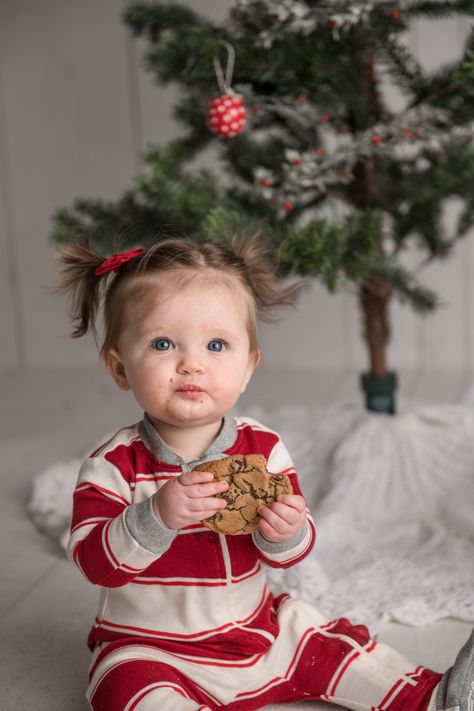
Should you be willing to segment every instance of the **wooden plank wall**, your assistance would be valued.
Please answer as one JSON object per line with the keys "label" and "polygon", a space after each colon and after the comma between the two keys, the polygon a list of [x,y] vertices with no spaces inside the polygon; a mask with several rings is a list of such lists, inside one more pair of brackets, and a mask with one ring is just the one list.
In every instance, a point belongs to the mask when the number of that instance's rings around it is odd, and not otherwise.
{"label": "wooden plank wall", "polygon": [[[18,0],[0,4],[0,259],[0,371],[90,364],[98,359],[92,342],[70,342],[65,336],[64,304],[46,292],[53,275],[53,250],[47,241],[51,213],[59,206],[69,205],[77,195],[115,199],[139,170],[141,154],[149,142],[165,142],[179,132],[170,115],[175,89],[156,88],[141,67],[141,46],[130,37],[120,20],[123,0],[43,0]],[[440,293],[444,306],[436,315],[422,320],[396,303],[393,308],[393,340],[389,358],[395,368],[471,370],[474,360],[474,245],[467,239],[449,262],[429,267],[422,277]],[[330,296],[315,282],[304,296],[297,312],[289,312],[278,327],[262,327],[261,335],[267,366],[278,368],[360,368],[365,362],[356,303],[352,295]],[[467,21],[417,22],[406,39],[426,66],[433,67],[456,56],[468,31]],[[216,18],[224,17],[233,0],[187,0],[192,7]],[[413,254],[406,258],[416,263],[420,258]]]}

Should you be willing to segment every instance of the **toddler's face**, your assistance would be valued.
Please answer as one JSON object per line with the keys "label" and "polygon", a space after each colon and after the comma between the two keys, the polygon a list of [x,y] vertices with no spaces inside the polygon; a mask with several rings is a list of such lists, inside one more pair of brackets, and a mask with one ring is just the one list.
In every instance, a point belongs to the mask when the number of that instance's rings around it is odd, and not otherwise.
{"label": "toddler's face", "polygon": [[125,390],[131,388],[138,403],[150,416],[159,430],[159,422],[178,427],[190,427],[219,422],[234,405],[246,386],[257,363],[256,355],[251,355],[247,324],[249,303],[236,290],[217,279],[210,281],[198,276],[184,287],[173,287],[173,276],[163,274],[159,279],[159,296],[140,319],[129,317],[118,341],[118,348],[106,361],[118,386]]}

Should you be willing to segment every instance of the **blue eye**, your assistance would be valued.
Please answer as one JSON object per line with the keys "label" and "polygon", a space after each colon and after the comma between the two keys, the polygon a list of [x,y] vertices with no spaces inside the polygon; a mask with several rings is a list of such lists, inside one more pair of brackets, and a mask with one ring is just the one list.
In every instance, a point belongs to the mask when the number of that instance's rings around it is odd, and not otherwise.
{"label": "blue eye", "polygon": [[226,346],[225,342],[221,340],[216,339],[211,341],[210,341],[208,345],[208,349],[213,352],[220,352],[224,350],[225,350]]}
{"label": "blue eye", "polygon": [[152,342],[152,348],[153,348],[158,351],[167,351],[171,349],[172,347],[172,343],[169,339],[165,338],[158,338]]}

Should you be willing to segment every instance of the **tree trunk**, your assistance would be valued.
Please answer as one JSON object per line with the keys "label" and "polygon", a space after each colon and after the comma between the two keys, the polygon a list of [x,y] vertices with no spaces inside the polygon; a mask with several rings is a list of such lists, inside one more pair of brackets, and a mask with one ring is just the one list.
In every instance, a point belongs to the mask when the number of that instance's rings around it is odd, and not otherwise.
{"label": "tree trunk", "polygon": [[361,385],[365,393],[367,409],[378,413],[395,414],[395,392],[397,385],[397,378],[395,373],[388,370],[386,350],[390,338],[389,305],[393,290],[379,276],[373,275],[361,284],[359,294],[359,301],[362,313],[364,328],[363,336],[368,349],[370,370],[361,376]]}
{"label": "tree trunk", "polygon": [[391,288],[376,275],[362,282],[359,292],[359,301],[362,313],[363,325],[363,336],[368,350],[370,373],[376,376],[382,376],[387,374],[388,368],[386,351],[390,336],[389,311],[389,305],[392,293]]}
{"label": "tree trunk", "polygon": [[[373,273],[362,282],[359,288],[359,301],[363,322],[363,336],[369,356],[369,370],[361,376],[362,387],[366,396],[366,406],[368,410],[390,414],[394,414],[395,410],[396,374],[388,370],[387,349],[390,338],[389,305],[392,294],[392,289],[379,274]],[[374,58],[366,49],[363,22],[357,26],[359,37],[359,50],[364,70],[365,95],[367,100],[367,113],[363,125],[359,125],[356,116],[350,111],[348,121],[354,136],[360,131],[376,126],[383,115],[383,106],[374,65]],[[350,190],[353,204],[357,209],[368,210],[378,209],[377,185],[382,168],[380,159],[375,149],[371,156],[361,156],[353,168],[353,179]],[[379,235],[379,250],[383,254],[383,234]]]}

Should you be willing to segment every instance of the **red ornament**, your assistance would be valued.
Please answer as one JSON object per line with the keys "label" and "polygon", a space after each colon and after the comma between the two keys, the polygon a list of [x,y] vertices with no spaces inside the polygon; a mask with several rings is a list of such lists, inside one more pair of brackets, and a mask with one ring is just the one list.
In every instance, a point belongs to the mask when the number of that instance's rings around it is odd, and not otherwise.
{"label": "red ornament", "polygon": [[293,160],[293,164],[296,166],[300,166],[302,162],[302,159],[300,158],[296,158]]}
{"label": "red ornament", "polygon": [[292,211],[294,208],[294,204],[290,201],[286,201],[283,205],[283,209],[288,213]]}
{"label": "red ornament", "polygon": [[207,119],[208,125],[211,130],[219,136],[231,138],[239,134],[244,128],[246,124],[247,114],[242,97],[236,94],[225,94],[210,101]]}

